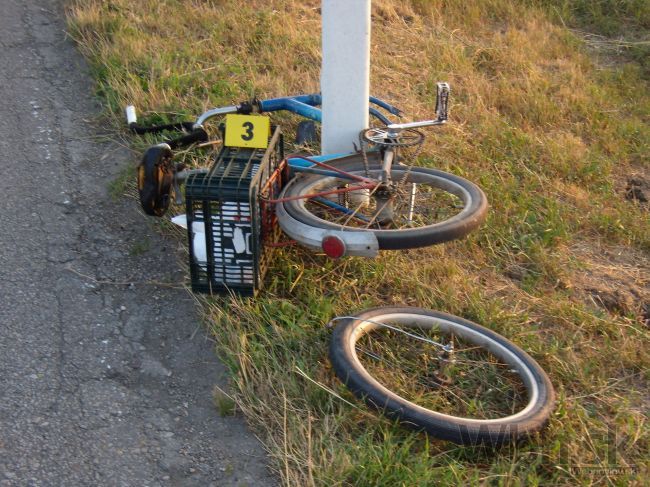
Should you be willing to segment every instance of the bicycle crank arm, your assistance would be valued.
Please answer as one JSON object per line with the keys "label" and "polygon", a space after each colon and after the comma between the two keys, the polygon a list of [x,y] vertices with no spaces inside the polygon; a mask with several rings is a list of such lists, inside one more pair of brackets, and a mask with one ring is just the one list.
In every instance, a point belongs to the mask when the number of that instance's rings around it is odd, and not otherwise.
{"label": "bicycle crank arm", "polygon": [[378,254],[379,246],[377,239],[373,232],[367,231],[346,231],[318,228],[307,225],[295,219],[288,214],[282,203],[277,203],[276,208],[276,214],[280,227],[288,236],[309,249],[317,251],[325,251],[327,255],[331,256],[326,247],[327,242],[335,241],[343,251],[335,257],[346,256],[374,257]]}
{"label": "bicycle crank arm", "polygon": [[450,87],[448,83],[444,82],[438,82],[437,87],[436,104],[435,109],[436,117],[434,120],[430,120],[397,124],[387,124],[388,133],[394,137],[398,135],[400,131],[407,129],[414,129],[446,124],[448,119],[448,111]]}

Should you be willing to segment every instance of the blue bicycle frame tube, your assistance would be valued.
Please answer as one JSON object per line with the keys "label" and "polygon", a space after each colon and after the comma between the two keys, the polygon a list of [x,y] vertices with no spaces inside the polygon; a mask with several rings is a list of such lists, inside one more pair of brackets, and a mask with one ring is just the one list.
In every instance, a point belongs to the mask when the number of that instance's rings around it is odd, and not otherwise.
{"label": "blue bicycle frame tube", "polygon": [[384,124],[389,126],[392,122],[380,112],[376,109],[372,107],[369,107],[369,113],[378,119]]}
{"label": "blue bicycle frame tube", "polygon": [[[310,94],[306,95],[299,95],[292,97],[284,97],[258,101],[258,104],[261,112],[270,112],[282,110],[286,110],[297,114],[304,117],[318,122],[322,122],[322,113],[320,109],[315,107],[322,105],[322,98],[320,94]],[[369,101],[397,116],[401,115],[401,111],[397,108],[375,97],[370,97]],[[388,125],[392,122],[374,107],[369,107],[369,113],[380,120],[383,124]]]}
{"label": "blue bicycle frame tube", "polygon": [[[318,122],[322,122],[322,111],[318,108],[322,103],[322,98],[320,94],[307,94],[290,97],[285,97],[255,101],[258,107],[260,112],[270,112],[286,110],[304,117]],[[202,127],[203,123],[207,120],[216,116],[224,115],[230,113],[250,113],[250,104],[243,104],[241,105],[217,108],[211,109],[199,116],[194,124],[194,128]],[[401,111],[397,108],[375,97],[369,97],[369,102],[378,106],[397,116],[401,115]],[[369,113],[381,121],[384,125],[390,125],[392,122],[374,107],[369,107]],[[247,110],[243,109],[247,106]]]}
{"label": "blue bicycle frame tube", "polygon": [[401,116],[402,115],[402,111],[396,107],[387,103],[380,99],[372,96],[370,96],[369,101],[374,104],[375,104],[388,111],[392,114],[397,116]]}
{"label": "blue bicycle frame tube", "polygon": [[283,110],[287,110],[312,120],[322,122],[322,116],[321,111],[313,105],[320,105],[321,99],[320,95],[300,95],[295,97],[286,97],[267,100],[259,101],[259,107],[261,112],[269,112]]}
{"label": "blue bicycle frame tube", "polygon": [[[289,166],[293,168],[311,167],[314,166],[314,163],[308,160],[303,157],[289,157],[288,162]],[[338,153],[336,154],[322,155],[314,156],[310,156],[310,160],[311,159],[318,162],[325,162],[350,155],[352,153]]]}
{"label": "blue bicycle frame tube", "polygon": [[323,197],[314,197],[313,199],[326,206],[347,215],[352,215],[356,218],[360,220],[368,222],[370,218],[368,218],[363,215],[358,214],[358,212],[342,205],[336,203],[330,200]]}
{"label": "blue bicycle frame tube", "polygon": [[[289,157],[287,161],[291,171],[303,172],[317,174],[328,177],[338,177],[345,178],[345,176],[337,172],[324,169],[320,169],[312,162],[301,157]],[[340,153],[336,154],[312,156],[309,158],[318,162],[325,162],[342,157],[350,155],[350,153]]]}
{"label": "blue bicycle frame tube", "polygon": [[327,170],[319,169],[312,167],[296,166],[290,165],[291,169],[299,172],[303,172],[312,174],[316,174],[327,177],[335,177],[343,179],[347,179],[355,181],[355,179],[346,175],[332,171]]}

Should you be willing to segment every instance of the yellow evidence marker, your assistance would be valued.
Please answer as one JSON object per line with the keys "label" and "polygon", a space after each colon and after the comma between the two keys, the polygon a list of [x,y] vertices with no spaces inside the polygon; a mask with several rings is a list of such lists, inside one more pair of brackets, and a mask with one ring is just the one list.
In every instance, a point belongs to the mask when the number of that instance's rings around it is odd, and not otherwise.
{"label": "yellow evidence marker", "polygon": [[268,141],[270,134],[270,121],[269,117],[257,115],[250,115],[226,114],[225,146],[233,147],[254,148],[266,148],[268,145]]}

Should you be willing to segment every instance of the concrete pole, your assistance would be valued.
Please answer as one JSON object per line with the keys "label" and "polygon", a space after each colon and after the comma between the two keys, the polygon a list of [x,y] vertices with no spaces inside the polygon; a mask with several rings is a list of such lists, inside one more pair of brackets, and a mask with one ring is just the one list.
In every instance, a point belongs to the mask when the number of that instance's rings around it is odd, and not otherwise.
{"label": "concrete pole", "polygon": [[369,89],[371,11],[370,0],[322,0],[322,59],[321,82],[322,104],[322,137],[321,144],[323,154],[353,151],[353,142],[358,142],[359,132],[368,127],[369,121],[368,109]]}

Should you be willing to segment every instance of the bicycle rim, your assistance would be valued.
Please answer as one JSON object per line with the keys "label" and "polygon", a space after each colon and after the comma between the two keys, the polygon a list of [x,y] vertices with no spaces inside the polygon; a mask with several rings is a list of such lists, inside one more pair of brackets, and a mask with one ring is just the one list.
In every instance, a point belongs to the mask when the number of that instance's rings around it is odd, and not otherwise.
{"label": "bicycle rim", "polygon": [[[305,196],[305,198],[286,202],[285,207],[288,213],[301,222],[317,227],[348,230],[366,230],[375,232],[381,249],[414,248],[443,242],[463,237],[483,222],[486,214],[487,201],[482,191],[467,180],[441,171],[416,167],[394,166],[391,173],[392,184],[389,192],[383,192],[381,188],[345,191],[346,188],[355,188],[355,183],[346,178],[308,176],[292,181],[285,190],[286,197]],[[375,167],[367,171],[359,164],[341,168],[351,174],[375,180],[380,179],[380,170]]]}
{"label": "bicycle rim", "polygon": [[[361,313],[358,319],[350,319],[336,332],[332,342],[331,355],[336,372],[352,391],[371,405],[417,428],[421,428],[436,436],[461,443],[500,442],[525,436],[539,429],[548,418],[553,395],[551,383],[539,366],[528,355],[506,339],[474,323],[447,314],[413,308],[398,308]],[[453,352],[445,351],[442,345],[453,345]]]}

